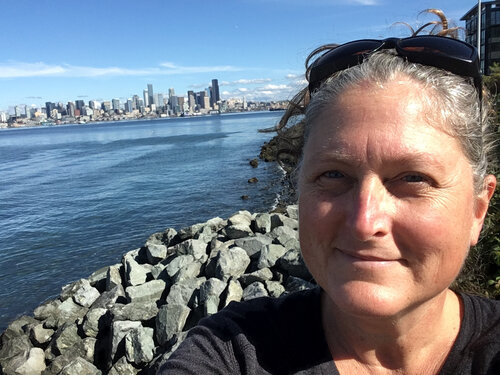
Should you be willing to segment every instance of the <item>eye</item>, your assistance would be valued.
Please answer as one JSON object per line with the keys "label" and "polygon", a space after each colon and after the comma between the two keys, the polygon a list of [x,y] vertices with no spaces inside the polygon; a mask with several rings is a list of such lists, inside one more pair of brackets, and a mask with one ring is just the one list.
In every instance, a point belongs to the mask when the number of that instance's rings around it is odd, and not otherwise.
{"label": "eye", "polygon": [[336,170],[331,170],[333,171],[328,171],[322,174],[321,177],[324,177],[330,179],[338,179],[344,177],[345,177],[344,174]]}
{"label": "eye", "polygon": [[402,177],[402,180],[409,183],[415,183],[426,182],[429,180],[424,177],[424,176],[417,174],[409,174]]}

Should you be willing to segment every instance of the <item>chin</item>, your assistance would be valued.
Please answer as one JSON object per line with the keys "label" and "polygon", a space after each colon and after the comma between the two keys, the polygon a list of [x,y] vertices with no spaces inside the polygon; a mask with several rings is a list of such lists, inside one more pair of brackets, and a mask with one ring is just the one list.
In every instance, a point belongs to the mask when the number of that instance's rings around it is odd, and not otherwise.
{"label": "chin", "polygon": [[391,286],[379,285],[363,281],[351,281],[341,285],[330,285],[323,289],[326,295],[336,309],[345,314],[362,317],[383,318],[392,318],[398,316],[411,306],[415,301],[408,298],[409,293]]}

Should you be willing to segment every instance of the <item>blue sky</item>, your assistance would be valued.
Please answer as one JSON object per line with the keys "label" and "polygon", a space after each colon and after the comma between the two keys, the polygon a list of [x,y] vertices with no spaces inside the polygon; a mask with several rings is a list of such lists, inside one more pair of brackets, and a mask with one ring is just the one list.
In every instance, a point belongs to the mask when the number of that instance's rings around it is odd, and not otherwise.
{"label": "blue sky", "polygon": [[141,95],[148,83],[152,83],[156,92],[167,93],[169,88],[174,87],[177,95],[186,95],[187,90],[199,91],[209,86],[212,78],[218,78],[222,99],[242,97],[263,100],[286,99],[303,84],[303,63],[309,52],[323,43],[340,43],[355,39],[408,35],[406,29],[391,24],[399,20],[418,26],[433,17],[418,14],[426,8],[440,8],[459,26],[465,26],[459,19],[478,2],[471,0],[398,1],[394,0],[211,0],[170,1],[108,0],[0,0],[1,17],[0,48],[0,112],[18,104],[37,105],[50,101],[126,99],[134,94]]}

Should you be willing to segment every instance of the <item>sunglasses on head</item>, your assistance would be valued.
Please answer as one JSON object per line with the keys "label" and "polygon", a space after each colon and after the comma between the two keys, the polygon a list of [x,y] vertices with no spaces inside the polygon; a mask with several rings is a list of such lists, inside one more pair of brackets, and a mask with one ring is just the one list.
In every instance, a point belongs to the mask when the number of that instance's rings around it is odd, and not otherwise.
{"label": "sunglasses on head", "polygon": [[404,38],[388,38],[383,40],[367,39],[359,40],[340,45],[325,53],[314,61],[310,68],[309,77],[309,92],[311,93],[319,87],[323,81],[334,73],[359,64],[372,53],[384,49],[395,49],[398,55],[404,57],[407,61],[443,69],[457,75],[473,78],[475,86],[481,99],[482,95],[480,66],[478,52],[474,46],[459,40],[445,37],[429,35]]}

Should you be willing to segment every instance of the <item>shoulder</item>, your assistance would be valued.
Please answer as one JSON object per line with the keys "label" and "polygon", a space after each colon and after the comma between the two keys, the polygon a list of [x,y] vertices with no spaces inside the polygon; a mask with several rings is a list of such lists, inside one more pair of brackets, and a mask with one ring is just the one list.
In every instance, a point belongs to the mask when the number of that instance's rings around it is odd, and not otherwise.
{"label": "shoulder", "polygon": [[170,365],[194,367],[201,371],[200,364],[205,362],[204,367],[217,365],[218,373],[236,374],[241,373],[258,373],[287,374],[300,373],[311,369],[327,367],[332,360],[322,332],[320,305],[320,288],[297,292],[278,298],[263,297],[244,302],[232,303],[214,315],[203,319],[189,333],[186,339],[172,355]]}
{"label": "shoulder", "polygon": [[459,335],[450,354],[448,364],[455,368],[454,372],[445,372],[445,373],[468,374],[500,374],[500,302],[482,297],[465,294],[459,294],[463,303],[463,319]]}

